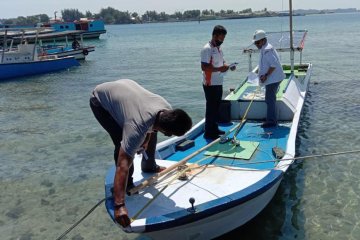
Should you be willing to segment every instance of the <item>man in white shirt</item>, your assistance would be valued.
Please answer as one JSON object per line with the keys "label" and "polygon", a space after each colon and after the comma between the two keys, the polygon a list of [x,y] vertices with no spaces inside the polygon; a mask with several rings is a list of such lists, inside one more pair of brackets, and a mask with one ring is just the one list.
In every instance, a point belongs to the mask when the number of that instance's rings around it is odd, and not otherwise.
{"label": "man in white shirt", "polygon": [[[208,139],[215,139],[219,137],[219,135],[224,134],[224,131],[222,131],[218,128],[217,119],[219,115],[219,110],[221,102],[223,91],[223,84],[224,72],[228,71],[229,67],[225,62],[222,51],[220,47],[224,40],[227,33],[227,31],[222,25],[218,25],[213,28],[212,38],[203,48],[201,52],[201,67],[203,75],[203,82],[202,80],[206,101],[205,128],[204,137]],[[230,68],[232,71],[237,68],[234,66]]]}
{"label": "man in white shirt", "polygon": [[265,100],[267,107],[267,114],[266,121],[262,125],[263,128],[273,127],[277,125],[276,97],[277,91],[279,86],[281,82],[285,77],[278,53],[277,52],[270,43],[267,42],[266,33],[262,30],[256,30],[253,37],[253,41],[256,46],[260,51],[259,66],[259,72],[258,70],[259,80],[266,86]]}

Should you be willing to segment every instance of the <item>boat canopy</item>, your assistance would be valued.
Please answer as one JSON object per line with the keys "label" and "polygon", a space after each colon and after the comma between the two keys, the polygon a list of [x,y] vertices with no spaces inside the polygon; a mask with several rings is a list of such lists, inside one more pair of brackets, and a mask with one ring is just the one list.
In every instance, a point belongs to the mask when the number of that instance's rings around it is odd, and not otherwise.
{"label": "boat canopy", "polygon": [[[290,31],[276,32],[268,32],[266,33],[268,42],[279,52],[289,52],[292,50],[301,52],[303,50],[304,46],[305,39],[307,34],[307,30],[296,30],[298,31],[293,31],[293,49],[291,49],[290,44]],[[248,54],[259,52],[259,51],[253,42],[251,45],[245,48],[244,47],[243,53]]]}

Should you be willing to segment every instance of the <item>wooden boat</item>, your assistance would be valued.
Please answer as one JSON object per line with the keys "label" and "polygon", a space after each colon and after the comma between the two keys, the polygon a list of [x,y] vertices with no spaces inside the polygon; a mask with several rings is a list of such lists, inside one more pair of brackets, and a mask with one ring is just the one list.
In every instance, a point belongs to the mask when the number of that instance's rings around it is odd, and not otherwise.
{"label": "wooden boat", "polygon": [[[295,154],[295,142],[300,119],[310,79],[312,68],[312,63],[302,63],[301,56],[298,64],[293,63],[293,51],[302,52],[307,31],[269,33],[268,41],[280,51],[291,51],[291,64],[283,65],[286,77],[280,85],[277,95],[278,118],[279,122],[278,126],[270,128],[261,128],[262,121],[266,116],[266,105],[264,99],[264,89],[250,84],[247,79],[226,97],[229,115],[223,119],[226,123],[220,127],[227,133],[222,137],[212,142],[204,138],[204,120],[195,125],[185,136],[171,138],[158,144],[156,154],[157,164],[168,167],[166,171],[153,175],[146,174],[141,172],[141,155],[137,155],[134,160],[135,169],[134,178],[136,187],[130,191],[139,193],[126,197],[126,206],[132,219],[131,225],[123,230],[129,233],[140,233],[155,239],[213,239],[241,226],[253,218],[265,208],[276,192],[285,173],[294,160]],[[112,191],[115,170],[114,166],[108,171],[105,181],[106,208],[110,216],[114,221],[114,215]],[[249,69],[251,66],[251,55],[258,51],[253,44],[244,49],[244,53],[249,54]],[[276,41],[271,36],[280,36]],[[256,67],[252,72],[258,71]]]}
{"label": "wooden boat", "polygon": [[6,45],[7,42],[6,37],[7,30],[5,30],[4,39],[4,45],[0,53],[0,80],[33,75],[57,71],[67,69],[71,67],[80,65],[78,61],[72,56],[67,57],[49,56],[43,56],[39,57],[38,54],[36,44],[30,44],[26,42],[20,44],[15,48],[12,44],[9,46]]}

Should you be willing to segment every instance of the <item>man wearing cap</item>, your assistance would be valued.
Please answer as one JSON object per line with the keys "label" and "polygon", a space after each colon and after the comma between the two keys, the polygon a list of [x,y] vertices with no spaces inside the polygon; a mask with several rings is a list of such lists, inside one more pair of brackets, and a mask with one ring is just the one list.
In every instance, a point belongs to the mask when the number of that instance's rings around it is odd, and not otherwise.
{"label": "man wearing cap", "polygon": [[[203,75],[203,87],[205,95],[206,102],[205,125],[205,132],[204,137],[208,139],[215,139],[219,137],[219,135],[224,134],[224,131],[221,131],[218,127],[217,120],[223,92],[223,86],[224,72],[228,71],[229,67],[225,62],[222,51],[220,47],[224,40],[227,33],[227,30],[222,25],[218,25],[214,27],[212,34],[212,40],[206,43],[201,52],[201,67]],[[237,68],[233,65],[230,69],[233,71]]]}
{"label": "man wearing cap", "polygon": [[267,114],[266,121],[262,125],[263,128],[276,127],[277,123],[276,96],[278,88],[281,82],[285,77],[278,53],[273,47],[267,40],[266,33],[262,30],[256,30],[253,37],[253,41],[256,46],[260,51],[259,64],[259,68],[258,73],[259,79],[265,86],[266,90],[265,97],[265,101],[267,105]]}
{"label": "man wearing cap", "polygon": [[149,159],[144,159],[144,153],[141,167],[143,172],[160,172],[166,168],[157,165],[155,161],[155,151],[158,131],[167,136],[175,135],[180,136],[186,133],[192,127],[192,121],[186,112],[180,109],[172,109],[169,103],[163,98],[143,88],[133,80],[125,79],[121,79],[116,81],[103,83],[94,88],[90,101],[90,106],[96,118],[100,124],[109,134],[115,146],[114,157],[116,168],[114,182],[114,216],[116,221],[124,227],[127,227],[130,223],[127,210],[125,206],[125,192],[134,187],[132,176],[134,171],[133,162],[134,155],[140,148],[145,149]]}

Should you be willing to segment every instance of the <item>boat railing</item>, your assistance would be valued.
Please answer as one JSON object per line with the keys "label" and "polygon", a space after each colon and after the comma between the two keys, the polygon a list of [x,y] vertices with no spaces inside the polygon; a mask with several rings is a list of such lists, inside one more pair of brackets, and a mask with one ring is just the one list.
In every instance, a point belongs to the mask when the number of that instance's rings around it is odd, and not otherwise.
{"label": "boat railing", "polygon": [[[19,56],[24,55],[22,61],[28,61],[29,54],[31,61],[37,60],[37,52],[36,45],[38,37],[40,33],[45,31],[49,31],[49,28],[37,27],[32,28],[0,28],[0,37],[3,51],[2,51],[0,59],[0,63],[11,61],[21,61],[21,57],[15,57],[10,59],[5,59],[5,54],[9,56],[16,54]],[[34,44],[29,44],[26,38],[26,34],[34,34],[35,32],[35,37]],[[19,43],[17,49],[13,47],[15,38]],[[8,44],[9,40],[11,42],[9,47]],[[7,50],[10,49],[10,51]]]}

